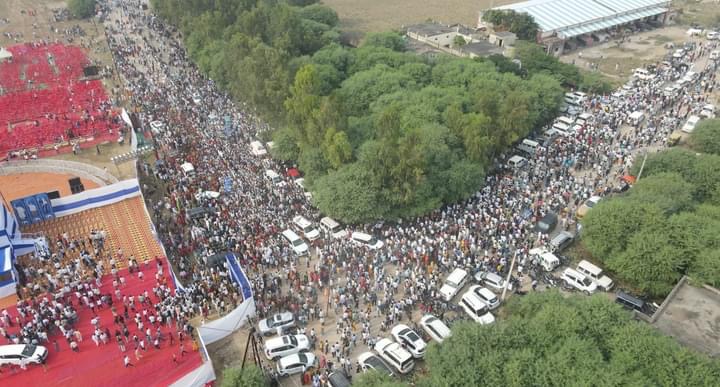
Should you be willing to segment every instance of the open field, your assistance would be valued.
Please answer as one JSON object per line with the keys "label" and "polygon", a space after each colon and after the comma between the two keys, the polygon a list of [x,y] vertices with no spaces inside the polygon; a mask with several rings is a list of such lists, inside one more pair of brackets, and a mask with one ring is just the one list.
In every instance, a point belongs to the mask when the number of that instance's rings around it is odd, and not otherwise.
{"label": "open field", "polygon": [[717,0],[677,0],[672,4],[675,6],[682,9],[682,13],[680,16],[680,23],[687,24],[695,23],[699,24],[704,28],[720,28],[720,2]]}
{"label": "open field", "polygon": [[398,29],[403,26],[418,23],[431,19],[447,24],[460,23],[470,26],[476,26],[479,11],[488,8],[492,5],[497,6],[518,2],[518,0],[480,0],[476,1],[458,0],[322,0],[323,4],[331,7],[337,11],[341,20],[341,27],[352,39],[356,39],[368,32]]}

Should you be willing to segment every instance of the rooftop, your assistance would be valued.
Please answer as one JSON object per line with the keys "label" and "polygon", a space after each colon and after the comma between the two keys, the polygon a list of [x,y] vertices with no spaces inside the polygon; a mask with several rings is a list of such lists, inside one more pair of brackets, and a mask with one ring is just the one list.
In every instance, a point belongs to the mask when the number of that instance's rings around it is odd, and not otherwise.
{"label": "rooftop", "polygon": [[503,54],[503,48],[490,43],[487,41],[479,41],[477,42],[470,43],[461,47],[461,51],[479,56],[487,56],[495,54]]}
{"label": "rooftop", "polygon": [[[595,26],[594,30],[607,28],[644,17],[658,14],[666,11],[671,2],[670,0],[529,0],[529,1],[497,7],[493,9],[513,10],[517,12],[531,14],[543,32],[567,30],[594,23],[604,23]],[[569,33],[567,37],[580,35],[581,33]],[[620,16],[622,19],[614,20]]]}

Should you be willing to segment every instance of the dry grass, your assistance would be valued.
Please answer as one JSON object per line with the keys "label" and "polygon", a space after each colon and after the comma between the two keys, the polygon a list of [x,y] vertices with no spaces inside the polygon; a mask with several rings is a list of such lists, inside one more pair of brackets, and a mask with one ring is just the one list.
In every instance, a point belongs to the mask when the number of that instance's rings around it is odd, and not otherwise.
{"label": "dry grass", "polygon": [[322,0],[322,3],[335,9],[341,18],[341,28],[353,38],[358,38],[368,32],[373,32],[400,29],[404,25],[416,24],[431,19],[447,24],[460,23],[470,26],[477,26],[478,12],[493,5],[498,6],[518,2],[518,0],[481,0],[477,1],[459,0]]}

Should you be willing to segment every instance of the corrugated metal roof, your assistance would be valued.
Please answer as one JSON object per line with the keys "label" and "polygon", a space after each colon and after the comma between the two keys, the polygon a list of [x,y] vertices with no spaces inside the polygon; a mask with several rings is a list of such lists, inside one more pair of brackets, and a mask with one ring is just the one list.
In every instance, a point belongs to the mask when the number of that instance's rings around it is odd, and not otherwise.
{"label": "corrugated metal roof", "polygon": [[588,33],[602,30],[627,23],[639,19],[664,13],[668,9],[661,7],[657,7],[655,8],[647,9],[616,16],[611,18],[563,30],[558,32],[558,35],[563,38],[569,38],[582,35]]}
{"label": "corrugated metal roof", "polygon": [[498,7],[494,9],[511,9],[518,12],[531,14],[543,32],[556,31],[579,27],[584,24],[589,24],[617,16],[622,13],[628,13],[658,6],[669,6],[671,0],[532,0]]}

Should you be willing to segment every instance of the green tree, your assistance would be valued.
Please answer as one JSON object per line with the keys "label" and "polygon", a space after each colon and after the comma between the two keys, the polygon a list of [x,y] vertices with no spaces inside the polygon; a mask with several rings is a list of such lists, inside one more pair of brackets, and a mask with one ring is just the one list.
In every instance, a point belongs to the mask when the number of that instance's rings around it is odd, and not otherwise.
{"label": "green tree", "polygon": [[399,52],[405,51],[406,47],[406,42],[403,36],[394,32],[376,32],[372,33],[368,33],[363,40],[363,46],[374,47],[382,47]]}
{"label": "green tree", "polygon": [[223,369],[223,374],[222,381],[220,385],[222,387],[256,387],[267,386],[268,382],[263,374],[261,369],[254,365],[250,365],[242,369],[236,367]]}
{"label": "green tree", "polygon": [[688,142],[693,149],[700,152],[720,155],[720,119],[708,119],[700,122],[691,134]]}
{"label": "green tree", "polygon": [[374,370],[370,370],[372,371],[365,372],[353,378],[353,382],[352,385],[356,387],[406,387],[406,384],[396,381],[386,374]]}
{"label": "green tree", "polygon": [[73,15],[77,18],[83,19],[91,17],[95,14],[95,10],[96,0],[68,0],[67,6],[69,11]]}
{"label": "green tree", "polygon": [[335,171],[318,178],[314,185],[314,202],[323,213],[332,214],[340,220],[347,223],[356,223],[380,218],[387,210],[386,206],[380,199],[380,188],[377,183],[373,184],[375,180],[370,171],[358,163],[346,165]]}
{"label": "green tree", "polygon": [[453,47],[458,48],[459,48],[467,44],[467,42],[463,36],[458,35],[457,34],[453,40]]}

